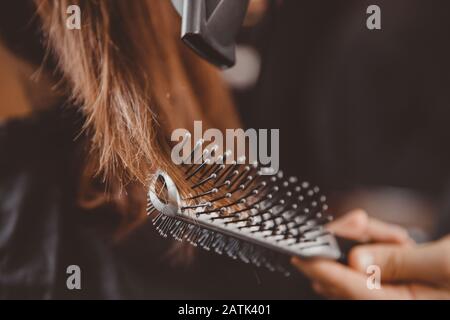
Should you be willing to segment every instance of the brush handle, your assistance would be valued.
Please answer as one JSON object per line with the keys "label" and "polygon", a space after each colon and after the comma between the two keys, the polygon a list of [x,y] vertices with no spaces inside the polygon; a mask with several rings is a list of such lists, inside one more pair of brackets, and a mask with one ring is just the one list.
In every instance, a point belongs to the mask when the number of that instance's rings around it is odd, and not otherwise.
{"label": "brush handle", "polygon": [[362,242],[355,240],[350,239],[336,236],[336,239],[340,249],[341,253],[341,257],[337,261],[343,264],[348,265],[348,256],[350,252],[355,246],[367,244],[367,242]]}

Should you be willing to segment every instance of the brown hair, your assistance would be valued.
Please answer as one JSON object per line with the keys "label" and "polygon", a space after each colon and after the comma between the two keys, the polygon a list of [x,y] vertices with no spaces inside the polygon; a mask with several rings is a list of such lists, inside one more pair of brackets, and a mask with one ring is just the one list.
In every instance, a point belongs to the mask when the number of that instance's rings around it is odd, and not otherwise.
{"label": "brown hair", "polygon": [[[144,183],[156,167],[174,172],[168,153],[168,136],[173,129],[182,127],[191,130],[194,120],[203,120],[203,128],[214,127],[221,129],[238,127],[239,123],[229,94],[216,69],[200,59],[181,43],[179,18],[168,0],[135,0],[131,1],[113,0],[108,1],[92,0],[35,0],[38,14],[42,21],[44,34],[47,38],[51,52],[55,56],[73,97],[86,117],[85,130],[89,139],[90,148],[85,174],[90,180],[97,173],[112,186],[128,186],[130,181]],[[77,5],[81,8],[82,20],[81,30],[69,30],[66,26],[68,5]]]}

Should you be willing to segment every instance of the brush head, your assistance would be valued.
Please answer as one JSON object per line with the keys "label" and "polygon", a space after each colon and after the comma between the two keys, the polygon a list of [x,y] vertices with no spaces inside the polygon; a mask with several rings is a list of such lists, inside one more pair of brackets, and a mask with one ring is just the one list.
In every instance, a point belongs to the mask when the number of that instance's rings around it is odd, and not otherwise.
{"label": "brush head", "polygon": [[289,259],[292,255],[304,258],[320,257],[338,260],[341,254],[335,238],[323,226],[332,219],[327,213],[326,199],[318,187],[294,177],[285,178],[281,172],[271,176],[264,175],[257,163],[245,164],[245,157],[226,164],[226,157],[231,156],[229,151],[213,159],[213,150],[206,149],[195,163],[182,165],[186,182],[191,186],[188,194],[181,196],[175,183],[167,173],[159,170],[150,181],[148,196],[148,213],[158,212],[153,221],[162,236],[172,235],[178,241],[187,241],[193,245],[249,263],[288,274],[290,268]]}

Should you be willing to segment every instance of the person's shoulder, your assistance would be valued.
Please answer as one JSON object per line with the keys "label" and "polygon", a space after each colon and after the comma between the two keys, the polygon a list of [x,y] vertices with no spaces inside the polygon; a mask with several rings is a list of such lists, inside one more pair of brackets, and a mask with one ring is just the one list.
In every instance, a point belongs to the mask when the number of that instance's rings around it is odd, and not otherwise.
{"label": "person's shoulder", "polygon": [[0,253],[0,298],[15,298],[14,293],[19,297],[44,298],[49,294],[53,285],[57,253],[60,240],[61,215],[64,211],[63,205],[73,183],[73,176],[70,172],[71,163],[73,156],[75,131],[73,126],[75,119],[60,110],[49,110],[44,112],[34,114],[29,118],[10,120],[0,125]]}

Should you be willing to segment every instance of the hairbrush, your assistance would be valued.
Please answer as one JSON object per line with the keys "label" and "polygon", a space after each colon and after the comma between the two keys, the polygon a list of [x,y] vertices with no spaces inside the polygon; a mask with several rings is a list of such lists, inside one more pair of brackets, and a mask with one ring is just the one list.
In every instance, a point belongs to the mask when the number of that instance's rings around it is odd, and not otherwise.
{"label": "hairbrush", "polygon": [[[257,163],[245,164],[245,156],[235,161],[226,161],[232,152],[228,151],[220,155],[213,155],[218,150],[213,147],[203,151],[198,159],[189,165],[185,159],[181,165],[183,177],[190,187],[188,194],[182,197],[174,181],[165,171],[158,170],[151,179],[149,184],[147,214],[157,213],[152,220],[156,228],[163,237],[171,236],[180,241],[186,241],[195,246],[263,267],[289,275],[290,268],[289,259],[293,255],[302,258],[318,257],[339,260],[343,256],[335,236],[325,229],[324,225],[333,219],[327,212],[326,197],[321,193],[319,188],[305,181],[300,181],[295,177],[285,177],[281,171],[274,175],[264,175]],[[197,142],[189,157],[191,161],[204,140]]]}

